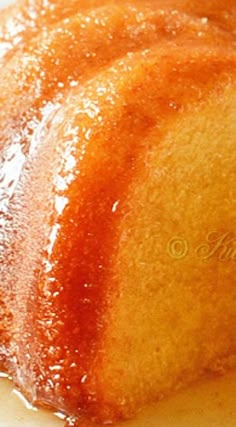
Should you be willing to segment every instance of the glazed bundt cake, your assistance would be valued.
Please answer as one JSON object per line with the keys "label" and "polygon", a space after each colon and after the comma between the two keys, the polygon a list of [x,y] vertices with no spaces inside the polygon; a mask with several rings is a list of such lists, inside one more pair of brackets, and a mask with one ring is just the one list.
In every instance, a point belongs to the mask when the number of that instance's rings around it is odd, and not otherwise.
{"label": "glazed bundt cake", "polygon": [[21,0],[0,14],[0,129],[1,151],[0,192],[1,261],[0,267],[0,358],[2,367],[32,402],[56,408],[70,415],[83,416],[104,423],[132,417],[140,408],[211,372],[221,372],[236,365],[236,122],[236,4],[234,0],[197,1],[173,0],[131,1],[81,0]]}

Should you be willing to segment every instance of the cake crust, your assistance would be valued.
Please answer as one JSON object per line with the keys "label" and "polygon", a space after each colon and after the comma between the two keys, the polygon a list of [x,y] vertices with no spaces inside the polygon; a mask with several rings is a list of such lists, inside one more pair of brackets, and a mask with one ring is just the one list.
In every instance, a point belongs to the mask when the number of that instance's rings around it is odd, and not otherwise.
{"label": "cake crust", "polygon": [[[202,251],[226,236],[233,245],[236,222],[234,189],[236,164],[234,114],[236,103],[235,5],[229,1],[208,6],[200,2],[153,1],[145,2],[79,2],[70,0],[66,9],[60,1],[49,2],[50,8],[43,7],[40,1],[22,1],[6,11],[0,22],[1,76],[0,82],[1,195],[1,217],[3,257],[1,264],[1,357],[6,369],[31,401],[59,409],[70,415],[87,414],[92,420],[106,422],[130,417],[142,406],[160,398],[189,383],[209,370],[216,371],[233,363],[236,347],[234,335],[236,312],[235,264],[233,249],[227,246],[226,263],[219,259],[219,249],[208,259],[201,258]],[[171,246],[174,238],[186,245],[186,256],[178,258],[178,246]],[[18,32],[11,34],[11,17]],[[41,18],[46,26],[41,29]]]}

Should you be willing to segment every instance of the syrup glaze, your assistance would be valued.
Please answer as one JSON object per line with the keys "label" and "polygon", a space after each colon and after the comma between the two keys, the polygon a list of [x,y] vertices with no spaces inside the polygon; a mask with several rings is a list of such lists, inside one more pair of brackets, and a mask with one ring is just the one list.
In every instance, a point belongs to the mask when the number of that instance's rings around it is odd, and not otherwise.
{"label": "syrup glaze", "polygon": [[110,280],[117,239],[116,231],[119,220],[126,213],[123,207],[131,181],[144,169],[143,154],[147,148],[147,137],[155,129],[159,129],[160,138],[165,129],[165,122],[184,112],[194,101],[203,102],[213,89],[220,93],[235,71],[235,36],[230,30],[233,20],[231,11],[227,20],[221,10],[218,16],[207,15],[193,1],[190,15],[181,11],[187,3],[181,2],[180,11],[174,9],[175,2],[151,1],[144,4],[134,2],[106,7],[95,1],[81,3],[79,13],[74,0],[66,8],[59,2],[35,2],[34,6],[21,2],[3,15],[0,30],[0,45],[2,66],[0,84],[0,111],[1,169],[0,190],[2,314],[0,319],[3,347],[0,357],[5,360],[5,366],[29,398],[37,403],[52,406],[71,414],[93,411],[97,400],[90,385],[96,358],[102,346],[103,334],[107,324],[106,309],[118,288]]}

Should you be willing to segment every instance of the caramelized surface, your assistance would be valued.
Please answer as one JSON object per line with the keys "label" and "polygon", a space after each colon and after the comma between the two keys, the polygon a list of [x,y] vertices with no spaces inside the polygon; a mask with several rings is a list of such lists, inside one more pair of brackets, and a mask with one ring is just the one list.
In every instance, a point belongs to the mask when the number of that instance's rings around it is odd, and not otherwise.
{"label": "caramelized surface", "polygon": [[[219,1],[209,7],[201,2],[180,2],[177,9],[175,1],[119,2],[69,2],[66,7],[59,1],[46,3],[21,1],[3,14],[0,30],[1,73],[0,84],[0,124],[1,158],[0,201],[2,240],[1,287],[3,312],[2,355],[5,359],[5,366],[31,400],[52,406],[71,414],[86,412],[103,422],[129,416],[141,406],[183,383],[189,382],[215,363],[236,352],[232,333],[236,315],[234,283],[235,263],[220,264],[218,258],[205,266],[194,259],[179,266],[163,252],[167,242],[177,234],[187,233],[193,245],[203,240],[207,231],[234,231],[235,217],[234,194],[235,170],[233,112],[235,108],[236,57],[235,52],[235,5],[229,1],[223,6]],[[171,337],[175,322],[184,333],[166,352],[165,336]],[[199,298],[192,324],[188,311],[196,299],[195,292]],[[215,325],[199,336],[208,316]],[[204,352],[210,337],[217,342],[213,350]],[[219,309],[210,310],[212,297]],[[210,167],[201,168],[206,155]],[[225,208],[225,197],[229,202],[230,216]],[[222,161],[210,161],[211,156],[219,156]],[[195,231],[204,222],[202,235]],[[163,333],[158,332],[158,324],[163,324]],[[197,279],[204,291],[199,293]],[[215,123],[215,109],[220,112]],[[180,347],[187,347],[182,357]],[[188,164],[194,165],[189,174]],[[196,357],[191,354],[200,349]]]}

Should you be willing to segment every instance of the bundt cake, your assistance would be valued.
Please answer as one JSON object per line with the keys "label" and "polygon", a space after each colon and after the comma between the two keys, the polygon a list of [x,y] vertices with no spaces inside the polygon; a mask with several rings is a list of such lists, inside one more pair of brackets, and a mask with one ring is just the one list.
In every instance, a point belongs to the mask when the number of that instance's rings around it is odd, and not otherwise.
{"label": "bundt cake", "polygon": [[0,188],[0,358],[2,367],[33,403],[59,409],[69,415],[84,416],[93,421],[107,423],[131,417],[143,406],[159,399],[211,372],[223,372],[236,364],[236,48],[236,0],[135,0],[20,0],[0,14],[0,137],[1,143]]}

